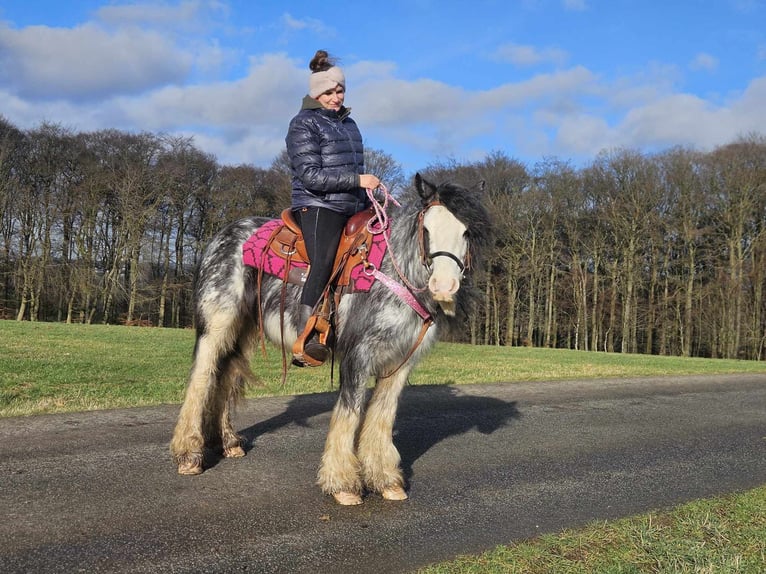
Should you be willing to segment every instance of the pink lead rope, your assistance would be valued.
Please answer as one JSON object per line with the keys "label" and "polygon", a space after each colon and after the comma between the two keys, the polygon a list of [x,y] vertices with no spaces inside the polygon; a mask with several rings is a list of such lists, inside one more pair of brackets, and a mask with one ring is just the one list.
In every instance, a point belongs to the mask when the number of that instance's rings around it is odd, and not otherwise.
{"label": "pink lead rope", "polygon": [[410,290],[405,287],[400,283],[383,273],[376,268],[373,272],[373,276],[385,285],[401,299],[409,305],[423,320],[427,320],[431,318],[430,314],[420,303],[415,297]]}
{"label": "pink lead rope", "polygon": [[375,234],[383,233],[385,238],[389,255],[398,274],[407,287],[375,268],[371,274],[385,285],[403,301],[409,305],[424,321],[428,321],[432,318],[430,314],[414,296],[413,291],[423,292],[426,288],[418,289],[412,286],[397,266],[391,246],[388,241],[389,223],[386,208],[391,201],[397,207],[401,205],[390,195],[386,187],[381,183],[380,188],[384,196],[383,205],[375,198],[373,189],[367,189],[367,194],[376,215],[368,221],[367,228],[370,233]]}

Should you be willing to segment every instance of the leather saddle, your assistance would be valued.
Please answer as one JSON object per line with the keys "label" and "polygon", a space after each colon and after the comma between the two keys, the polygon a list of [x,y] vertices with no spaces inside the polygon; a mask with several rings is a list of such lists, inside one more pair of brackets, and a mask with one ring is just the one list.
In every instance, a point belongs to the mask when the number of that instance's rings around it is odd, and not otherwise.
{"label": "leather saddle", "polygon": [[[366,265],[372,237],[367,224],[376,215],[371,208],[353,215],[347,223],[341,237],[334,261],[330,284],[336,291],[350,286],[351,270],[359,264]],[[267,247],[272,254],[284,259],[287,267],[286,280],[300,285],[305,281],[306,269],[310,264],[301,229],[290,209],[284,209],[280,216],[282,224],[273,233],[269,240]],[[296,267],[296,262],[301,267]]]}
{"label": "leather saddle", "polygon": [[[365,269],[370,265],[367,258],[372,241],[372,235],[367,225],[376,214],[371,208],[358,213],[351,217],[344,228],[335,257],[331,277],[321,299],[307,323],[303,332],[299,333],[292,350],[295,361],[308,366],[316,366],[321,365],[304,352],[304,344],[315,331],[320,343],[331,347],[332,311],[337,305],[343,293],[351,290],[351,274],[353,269],[361,264]],[[276,228],[269,239],[266,248],[272,254],[285,260],[284,282],[302,284],[305,280],[310,263],[301,229],[289,208],[281,212],[281,225]]]}

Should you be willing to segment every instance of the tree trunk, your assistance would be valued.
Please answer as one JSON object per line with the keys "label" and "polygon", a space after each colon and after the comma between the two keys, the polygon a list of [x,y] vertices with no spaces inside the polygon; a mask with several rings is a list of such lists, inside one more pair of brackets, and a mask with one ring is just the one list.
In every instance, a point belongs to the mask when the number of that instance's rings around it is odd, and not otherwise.
{"label": "tree trunk", "polygon": [[545,339],[544,343],[545,347],[551,348],[553,343],[553,338],[555,299],[555,288],[556,268],[552,260],[550,263],[550,272],[548,278],[548,286],[546,296],[546,312],[545,335]]}
{"label": "tree trunk", "polygon": [[135,247],[131,249],[129,266],[130,270],[129,285],[129,299],[126,323],[132,322],[135,318],[135,312],[138,293],[138,289],[139,275],[138,271],[139,265],[139,249]]}
{"label": "tree trunk", "polygon": [[518,286],[516,278],[516,269],[509,269],[509,272],[506,278],[507,296],[508,298],[507,305],[506,340],[506,344],[510,346],[514,345],[515,341],[515,313],[518,297]]}
{"label": "tree trunk", "polygon": [[686,274],[687,273],[684,297],[684,316],[682,332],[681,353],[683,357],[691,357],[691,348],[693,317],[693,305],[694,285],[696,273],[696,250],[693,245],[689,245],[689,249]]}
{"label": "tree trunk", "polygon": [[611,296],[608,326],[605,345],[607,352],[614,352],[614,333],[616,322],[616,308],[618,296],[619,279],[618,266],[617,262],[612,262],[610,271],[612,276]]}

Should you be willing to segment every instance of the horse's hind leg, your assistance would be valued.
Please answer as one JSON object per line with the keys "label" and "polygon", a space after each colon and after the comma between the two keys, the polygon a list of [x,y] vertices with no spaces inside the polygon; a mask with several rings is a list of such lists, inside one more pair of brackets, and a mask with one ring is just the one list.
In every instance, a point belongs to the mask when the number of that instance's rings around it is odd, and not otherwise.
{"label": "horse's hind leg", "polygon": [[[234,408],[243,395],[247,380],[245,372],[238,370],[237,373],[233,373],[229,375],[230,379],[219,421],[220,423],[220,432],[223,451],[223,455],[228,458],[237,458],[245,456],[245,452],[242,446],[242,438],[234,429],[231,422],[231,415]],[[248,364],[243,366],[248,369]]]}
{"label": "horse's hind leg", "polygon": [[358,456],[366,486],[371,491],[380,493],[387,500],[403,500],[407,497],[404,487],[404,481],[400,467],[400,455],[393,443],[392,435],[399,397],[408,375],[409,369],[402,368],[390,377],[379,379],[367,409],[359,439]]}
{"label": "horse's hind leg", "polygon": [[216,404],[216,413],[213,417],[213,423],[220,425],[216,432],[220,434],[224,457],[237,458],[245,456],[245,452],[242,446],[242,439],[232,426],[231,415],[234,408],[243,395],[247,385],[256,385],[256,380],[250,368],[250,360],[254,346],[255,328],[250,320],[242,329],[239,340],[235,349],[220,375],[221,386],[215,398]]}
{"label": "horse's hind leg", "polygon": [[207,321],[202,332],[198,336],[196,345],[194,362],[188,383],[185,398],[181,408],[171,443],[171,452],[181,474],[190,475],[200,474],[203,470],[206,425],[211,425],[210,414],[215,411],[215,403],[221,392],[219,376],[219,363],[230,352],[236,337],[236,320],[224,313]]}
{"label": "horse's hind leg", "polygon": [[236,363],[242,359],[234,352],[221,367],[218,377],[219,383],[214,390],[211,399],[211,408],[209,416],[209,438],[218,440],[220,439],[223,455],[228,458],[243,457],[245,453],[241,445],[241,438],[235,431],[231,422],[231,415],[238,400],[243,393],[245,382]]}

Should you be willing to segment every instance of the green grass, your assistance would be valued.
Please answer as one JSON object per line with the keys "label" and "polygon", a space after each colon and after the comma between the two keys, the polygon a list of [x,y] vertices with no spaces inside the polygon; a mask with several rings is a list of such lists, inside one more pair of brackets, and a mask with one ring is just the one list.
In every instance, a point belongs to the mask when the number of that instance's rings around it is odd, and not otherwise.
{"label": "green grass", "polygon": [[531,540],[497,548],[477,556],[465,556],[449,562],[421,569],[418,574],[634,574],[654,573],[695,574],[763,574],[766,570],[766,486],[743,493],[692,502],[667,511],[652,513],[605,523],[595,523],[581,529],[569,530],[553,535],[544,535]]}
{"label": "green grass", "polygon": [[[182,401],[194,343],[194,332],[190,330],[0,321],[0,416],[22,415],[178,403]],[[411,384],[458,384],[686,374],[749,372],[766,373],[766,362],[680,358],[550,349],[485,347],[440,343],[412,374]],[[286,384],[281,384],[282,362],[280,351],[267,344],[267,357],[256,351],[252,368],[263,385],[248,390],[247,397],[323,392],[337,388],[337,369],[332,385],[330,365],[315,369],[289,368]]]}
{"label": "green grass", "polygon": [[[544,536],[421,570],[422,574],[486,573],[529,574],[634,574],[639,573],[760,574],[766,571],[766,486],[746,493],[695,502],[673,509]],[[133,327],[0,321],[0,416],[6,416],[177,403],[182,402],[194,341],[194,331]],[[597,353],[545,349],[481,347],[440,343],[411,376],[411,384],[456,384],[700,374],[741,373],[766,373],[766,362],[737,361]],[[258,351],[252,364],[263,386],[247,390],[250,397],[331,391],[330,366],[313,369],[289,369],[286,385],[281,384],[281,354],[268,345],[266,359]]]}

